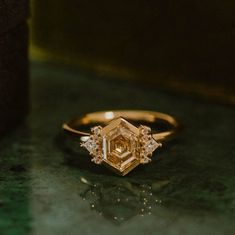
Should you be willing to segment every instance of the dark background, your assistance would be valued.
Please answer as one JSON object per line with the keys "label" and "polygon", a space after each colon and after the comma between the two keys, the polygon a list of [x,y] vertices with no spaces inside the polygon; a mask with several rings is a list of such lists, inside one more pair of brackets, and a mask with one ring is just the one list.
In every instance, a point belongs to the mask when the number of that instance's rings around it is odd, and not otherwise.
{"label": "dark background", "polygon": [[34,45],[44,50],[51,55],[70,63],[75,63],[90,70],[110,76],[111,75],[157,83],[161,87],[165,87],[182,92],[194,93],[204,97],[211,97],[231,103],[235,103],[234,92],[235,88],[234,81],[235,71],[234,67],[235,59],[234,53],[235,45],[235,2],[230,0],[220,1],[188,1],[184,0],[174,1],[145,1],[141,0],[133,1],[109,1],[105,0],[97,1],[88,1],[82,0],[78,1],[34,0],[33,5],[33,32],[32,36]]}
{"label": "dark background", "polygon": [[28,26],[26,22],[29,15],[29,11],[28,0],[0,0],[0,124],[0,133],[8,131],[20,123],[29,111],[29,88],[28,65]]}
{"label": "dark background", "polygon": [[[28,0],[0,0],[0,133],[4,128],[8,133],[0,142],[0,233],[5,235],[46,234],[115,234],[164,234],[188,234],[192,235],[205,234],[235,234],[234,222],[235,212],[235,161],[234,136],[235,130],[234,89],[234,1],[133,1],[37,0],[32,1],[30,67],[27,60],[28,34],[26,20],[28,13]],[[80,149],[77,139],[74,143],[61,132],[61,123],[77,115],[94,111],[111,109],[136,109],[157,110],[177,117],[184,127],[174,140],[164,144],[162,149],[154,154],[152,163],[138,168],[125,177],[120,177],[101,167],[91,164],[89,157],[73,150]],[[29,99],[31,104],[31,111],[24,123],[10,134],[8,127],[19,122],[28,113]],[[28,78],[28,69],[30,69],[30,85]]]}

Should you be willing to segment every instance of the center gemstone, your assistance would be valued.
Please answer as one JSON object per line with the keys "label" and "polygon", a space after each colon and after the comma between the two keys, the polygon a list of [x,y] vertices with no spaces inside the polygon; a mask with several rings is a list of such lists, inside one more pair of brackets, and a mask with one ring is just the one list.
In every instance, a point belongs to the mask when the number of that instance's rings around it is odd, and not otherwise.
{"label": "center gemstone", "polygon": [[152,154],[157,148],[161,146],[161,143],[158,143],[152,136],[150,128],[142,125],[138,128],[131,124],[123,118],[116,118],[103,128],[100,126],[96,126],[91,129],[91,135],[83,142],[81,142],[81,146],[87,149],[92,157],[92,161],[97,164],[104,164],[121,175],[125,175],[133,169],[140,164],[145,164],[150,162]]}
{"label": "center gemstone", "polygon": [[110,148],[112,153],[118,157],[121,158],[125,157],[127,153],[128,154],[130,152],[129,143],[128,143],[129,141],[125,139],[122,135],[120,135],[116,137],[110,144],[111,144]]}
{"label": "center gemstone", "polygon": [[102,132],[103,142],[103,156],[105,163],[106,163],[113,168],[120,174],[125,174],[127,173],[139,164],[139,143],[138,138],[139,132],[138,128],[137,128],[122,118],[118,118],[111,122],[110,124],[103,128]]}

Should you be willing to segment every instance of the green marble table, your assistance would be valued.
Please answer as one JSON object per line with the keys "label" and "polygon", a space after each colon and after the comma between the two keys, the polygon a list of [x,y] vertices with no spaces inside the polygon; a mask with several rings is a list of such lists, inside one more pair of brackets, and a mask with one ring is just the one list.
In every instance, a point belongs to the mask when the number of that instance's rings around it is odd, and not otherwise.
{"label": "green marble table", "polygon": [[[0,235],[21,235],[25,234],[42,235],[130,234],[142,234],[146,235],[157,234],[171,235],[198,234],[224,234],[229,235],[235,234],[235,151],[234,142],[235,124],[235,107],[200,100],[196,98],[167,92],[160,89],[131,83],[113,78],[104,78],[79,71],[78,69],[36,62],[31,64],[32,84],[31,96],[32,110],[27,120],[15,131],[4,138],[0,142]],[[168,143],[156,154],[152,164],[140,167],[125,177],[116,176],[107,170],[90,164],[85,154],[74,151],[62,134],[60,128],[63,121],[75,115],[86,112],[98,110],[114,109],[115,108],[151,109],[169,113],[178,117],[184,125],[184,129],[176,139]]]}

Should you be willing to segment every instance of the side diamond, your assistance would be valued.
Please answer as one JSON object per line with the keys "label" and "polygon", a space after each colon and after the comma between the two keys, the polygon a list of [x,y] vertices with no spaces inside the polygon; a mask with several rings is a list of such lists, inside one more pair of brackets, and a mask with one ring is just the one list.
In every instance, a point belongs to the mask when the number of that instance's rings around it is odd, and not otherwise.
{"label": "side diamond", "polygon": [[85,147],[89,152],[91,155],[95,154],[95,150],[98,146],[97,142],[94,140],[93,136],[90,136],[86,141],[86,142],[81,143],[81,147]]}
{"label": "side diamond", "polygon": [[102,139],[100,135],[102,128],[99,126],[98,126],[91,129],[92,134],[86,141],[81,143],[81,147],[83,147],[87,149],[92,157],[92,161],[97,164],[100,164],[102,161],[103,160],[102,155]]}
{"label": "side diamond", "polygon": [[150,140],[146,142],[144,146],[145,150],[145,154],[147,155],[151,155],[157,148],[162,146],[162,144],[157,142],[155,139],[151,138]]}
{"label": "side diamond", "polygon": [[151,128],[143,125],[142,124],[139,128],[140,135],[143,136],[149,135],[151,132]]}
{"label": "side diamond", "polygon": [[150,128],[145,126],[140,126],[139,130],[140,134],[140,143],[141,147],[140,152],[140,162],[143,164],[149,163],[151,161],[151,157],[153,153],[157,148],[162,146],[162,144],[157,142],[152,136]]}

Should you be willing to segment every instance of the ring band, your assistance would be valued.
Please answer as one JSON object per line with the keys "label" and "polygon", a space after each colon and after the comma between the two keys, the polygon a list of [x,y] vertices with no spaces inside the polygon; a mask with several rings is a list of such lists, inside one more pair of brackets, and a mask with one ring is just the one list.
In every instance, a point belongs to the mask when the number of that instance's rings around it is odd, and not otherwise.
{"label": "ring band", "polygon": [[[92,157],[92,161],[97,164],[103,164],[120,175],[125,175],[136,167],[136,165],[150,163],[152,155],[155,150],[163,144],[159,142],[163,142],[171,138],[177,131],[179,124],[175,118],[167,114],[158,112],[142,110],[118,110],[114,111],[104,111],[91,113],[75,118],[70,121],[63,124],[63,128],[66,133],[80,138],[81,146],[87,149]],[[137,127],[129,122],[142,122],[151,124],[153,125],[159,123],[169,127],[167,129],[159,132],[151,132],[151,128],[145,125],[141,125]],[[82,129],[87,127],[92,127],[90,133]]]}

